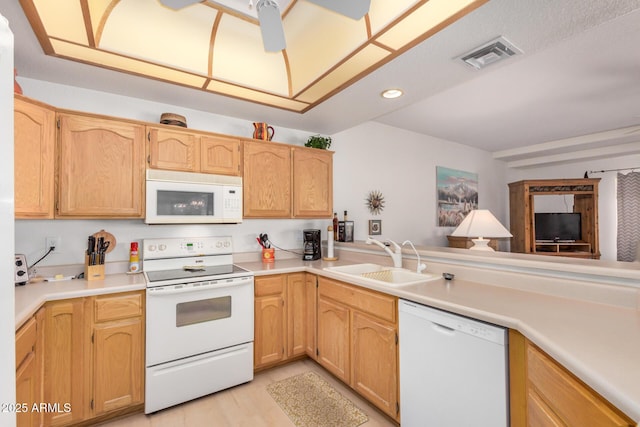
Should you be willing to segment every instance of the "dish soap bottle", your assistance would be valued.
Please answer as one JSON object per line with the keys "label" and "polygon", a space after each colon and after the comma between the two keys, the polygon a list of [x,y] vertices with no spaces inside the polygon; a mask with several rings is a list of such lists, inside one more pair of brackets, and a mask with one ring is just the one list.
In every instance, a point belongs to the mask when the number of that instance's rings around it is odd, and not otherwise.
{"label": "dish soap bottle", "polygon": [[140,270],[138,250],[138,242],[131,242],[130,249],[129,272],[134,273],[138,272]]}

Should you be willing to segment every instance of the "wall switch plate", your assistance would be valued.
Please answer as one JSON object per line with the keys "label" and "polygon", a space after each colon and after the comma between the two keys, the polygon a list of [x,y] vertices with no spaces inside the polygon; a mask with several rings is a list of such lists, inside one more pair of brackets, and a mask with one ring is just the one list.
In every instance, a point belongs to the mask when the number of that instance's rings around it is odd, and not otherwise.
{"label": "wall switch plate", "polygon": [[46,237],[45,250],[48,251],[50,247],[55,247],[55,249],[51,252],[54,252],[59,253],[60,251],[61,238],[59,237]]}

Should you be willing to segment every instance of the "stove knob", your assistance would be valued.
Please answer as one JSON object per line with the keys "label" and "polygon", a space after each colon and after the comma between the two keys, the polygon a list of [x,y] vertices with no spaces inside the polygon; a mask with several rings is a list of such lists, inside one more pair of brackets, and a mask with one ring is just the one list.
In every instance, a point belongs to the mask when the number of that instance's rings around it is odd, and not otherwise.
{"label": "stove knob", "polygon": [[167,246],[164,244],[160,244],[159,246],[159,250],[162,251],[163,251],[167,249]]}
{"label": "stove knob", "polygon": [[224,243],[224,247],[227,248],[232,244],[228,241],[225,241]]}
{"label": "stove knob", "polygon": [[221,248],[223,246],[223,242],[221,241],[217,241],[216,243],[216,247],[219,248]]}
{"label": "stove knob", "polygon": [[149,245],[148,248],[149,251],[151,252],[156,250],[156,246],[154,245]]}

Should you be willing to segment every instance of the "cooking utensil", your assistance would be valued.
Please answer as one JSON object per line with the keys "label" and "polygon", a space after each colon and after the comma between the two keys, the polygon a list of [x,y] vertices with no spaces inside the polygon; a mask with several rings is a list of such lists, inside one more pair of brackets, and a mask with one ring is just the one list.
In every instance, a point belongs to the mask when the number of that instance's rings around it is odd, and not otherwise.
{"label": "cooking utensil", "polygon": [[104,238],[105,243],[109,242],[109,246],[105,248],[105,253],[109,253],[110,252],[115,248],[116,244],[116,240],[113,234],[107,232],[103,229],[98,232],[94,233],[93,235],[96,239],[100,237]]}

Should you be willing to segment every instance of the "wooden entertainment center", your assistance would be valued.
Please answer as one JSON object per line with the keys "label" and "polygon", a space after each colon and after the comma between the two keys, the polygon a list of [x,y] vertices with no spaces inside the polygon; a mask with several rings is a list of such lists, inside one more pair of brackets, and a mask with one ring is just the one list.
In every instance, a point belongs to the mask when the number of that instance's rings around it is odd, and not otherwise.
{"label": "wooden entertainment center", "polygon": [[[599,178],[582,178],[580,179],[549,179],[517,181],[509,184],[510,216],[510,230],[513,235],[511,242],[511,252],[530,253],[535,254],[599,259],[598,202],[598,188]],[[535,235],[535,213],[534,196],[543,196],[546,195],[572,195],[574,200],[573,207],[573,212],[581,214],[581,240],[573,242],[536,242]]]}

